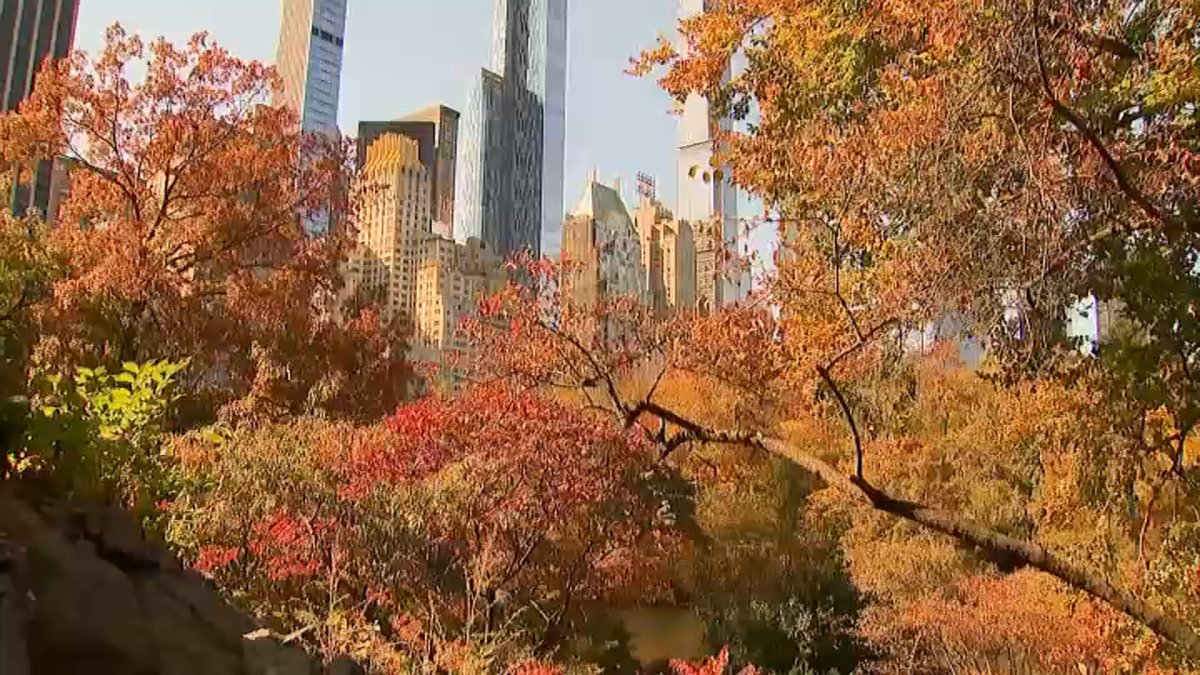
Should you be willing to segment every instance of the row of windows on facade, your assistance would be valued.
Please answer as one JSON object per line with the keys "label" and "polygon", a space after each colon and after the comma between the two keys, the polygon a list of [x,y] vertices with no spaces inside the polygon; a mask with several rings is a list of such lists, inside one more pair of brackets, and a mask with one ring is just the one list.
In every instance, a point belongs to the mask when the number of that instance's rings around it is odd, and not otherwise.
{"label": "row of windows on facade", "polygon": [[324,67],[311,69],[308,75],[310,79],[307,83],[306,96],[312,98],[319,96],[323,96],[327,102],[331,99],[336,99],[341,76],[337,72],[338,67],[334,64],[320,64]]}
{"label": "row of windows on facade", "polygon": [[336,113],[336,106],[326,100],[314,96],[309,98],[305,104],[305,112],[330,116]]}
{"label": "row of windows on facade", "polygon": [[343,39],[315,26],[312,26],[312,35],[328,42],[335,44],[339,47],[343,47]]}

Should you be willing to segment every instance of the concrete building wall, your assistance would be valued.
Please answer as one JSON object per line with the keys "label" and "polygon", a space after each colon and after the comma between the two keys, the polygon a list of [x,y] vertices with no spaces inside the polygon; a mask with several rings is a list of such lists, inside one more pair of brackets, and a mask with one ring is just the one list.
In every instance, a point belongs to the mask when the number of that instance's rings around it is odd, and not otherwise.
{"label": "concrete building wall", "polygon": [[[697,249],[691,226],[685,221],[675,220],[670,212],[655,200],[642,195],[640,204],[635,214],[642,250],[642,263],[648,304],[660,314],[691,309],[696,307]],[[709,292],[715,294],[715,286]]]}
{"label": "concrete building wall", "polygon": [[414,355],[424,360],[440,361],[447,352],[468,352],[472,347],[459,332],[463,320],[477,313],[480,300],[501,290],[505,281],[500,259],[486,251],[483,242],[473,238],[463,244],[435,235],[426,240],[418,275],[416,298],[416,318],[414,334]]}
{"label": "concrete building wall", "polygon": [[727,294],[729,288],[727,267],[725,261],[727,246],[718,223],[711,221],[690,222],[694,238],[696,253],[696,307],[703,311],[712,311],[731,302]]}
{"label": "concrete building wall", "polygon": [[374,140],[387,133],[397,133],[417,141],[420,159],[430,178],[430,211],[432,219],[432,231],[440,236],[451,238],[453,232],[458,139],[459,112],[440,104],[397,120],[385,121],[363,121],[358,124],[357,149],[358,164],[365,165],[366,150]]}
{"label": "concrete building wall", "polygon": [[440,236],[449,239],[453,238],[453,231],[456,190],[460,112],[443,105],[437,105],[405,117],[403,121],[434,123],[436,135],[436,144],[434,164],[432,168],[432,199],[433,231]]}
{"label": "concrete building wall", "polygon": [[593,176],[586,187],[584,196],[568,216],[563,233],[563,257],[576,262],[580,267],[569,279],[569,293],[572,300],[581,304],[590,304],[598,300],[620,296],[630,296],[643,300],[647,298],[641,241],[638,231],[623,202],[617,189],[600,184]]}
{"label": "concrete building wall", "polygon": [[646,197],[642,197],[634,216],[640,240],[642,272],[644,276],[643,286],[646,290],[646,301],[650,307],[660,314],[666,312],[666,290],[664,274],[665,255],[663,236],[664,232],[661,226],[661,210],[658,205]]}
{"label": "concrete building wall", "polygon": [[663,225],[663,267],[664,289],[667,311],[684,311],[696,308],[696,294],[697,252],[691,226],[685,221],[671,221]]}
{"label": "concrete building wall", "polygon": [[[732,130],[732,121],[716,115],[708,101],[696,94],[686,98],[678,124],[677,176],[678,196],[677,218],[709,231],[708,246],[714,254],[704,256],[704,261],[724,262],[724,255],[716,250],[721,249],[737,252],[741,250],[737,210],[738,191],[729,178],[731,172],[728,166],[713,166],[716,138],[719,132]],[[748,280],[723,275],[705,295],[714,307],[738,301],[748,290]],[[709,7],[715,0],[679,0],[679,16],[681,20],[695,16]],[[679,44],[680,53],[687,54],[687,45]]]}

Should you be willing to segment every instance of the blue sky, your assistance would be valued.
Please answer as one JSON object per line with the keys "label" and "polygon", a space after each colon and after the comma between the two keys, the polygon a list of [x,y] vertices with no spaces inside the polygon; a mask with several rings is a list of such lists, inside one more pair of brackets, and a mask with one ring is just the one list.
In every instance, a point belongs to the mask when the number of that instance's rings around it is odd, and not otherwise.
{"label": "blue sky", "polygon": [[[674,205],[674,149],[676,134],[671,102],[652,79],[633,78],[624,73],[630,57],[674,31],[677,0],[570,0],[566,199],[568,209],[580,198],[588,171],[596,167],[604,181],[621,174],[627,192],[632,193],[633,175],[641,170],[657,177],[660,197],[669,207]],[[352,135],[360,119],[391,119],[440,101],[462,112],[480,68],[490,64],[492,0],[349,0],[339,119],[342,131]],[[101,44],[105,28],[116,21],[145,38],[163,36],[180,43],[196,31],[208,31],[215,40],[242,58],[273,62],[279,24],[280,0],[81,0],[76,47],[92,51]],[[764,253],[770,248],[770,232],[759,232],[754,247]],[[753,215],[749,204],[743,204],[741,216]]]}
{"label": "blue sky", "polygon": [[[651,80],[640,80],[623,74],[630,57],[674,28],[675,0],[575,0],[571,3],[566,198],[569,206],[579,199],[588,170],[596,166],[605,180],[620,172],[631,186],[633,174],[639,170],[657,174],[666,203],[672,203],[675,130],[670,101]],[[352,134],[359,119],[391,119],[439,101],[463,111],[470,87],[480,68],[490,63],[492,0],[349,0],[339,120],[344,133]],[[198,30],[207,30],[217,41],[241,57],[273,62],[280,10],[278,0],[82,0],[75,46],[91,51],[101,44],[104,29],[115,20],[146,38],[162,35],[179,42]]]}

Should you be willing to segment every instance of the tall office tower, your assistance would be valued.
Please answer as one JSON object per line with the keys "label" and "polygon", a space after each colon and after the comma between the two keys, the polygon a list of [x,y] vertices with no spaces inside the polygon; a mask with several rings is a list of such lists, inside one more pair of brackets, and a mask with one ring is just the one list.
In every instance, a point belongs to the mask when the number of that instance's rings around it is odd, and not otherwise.
{"label": "tall office tower", "polygon": [[[728,178],[731,173],[728,167],[712,167],[716,131],[732,130],[732,120],[716,117],[708,100],[692,93],[685,102],[678,124],[678,152],[677,159],[678,207],[676,215],[680,220],[690,222],[697,232],[697,249],[703,243],[709,247],[698,254],[698,260],[722,260],[724,251],[740,254],[737,209],[738,191]],[[737,275],[730,277],[714,264],[712,273],[718,277],[710,285],[707,280],[698,279],[696,287],[707,289],[708,297],[700,297],[703,304],[714,307],[738,301],[748,283]],[[679,18],[683,20],[701,13],[711,6],[715,0],[679,0]],[[679,45],[680,51],[686,54],[686,45]]]}
{"label": "tall office tower", "polygon": [[436,139],[433,165],[430,170],[433,229],[434,233],[448,239],[453,238],[453,232],[458,146],[459,121],[460,115],[457,111],[443,105],[437,105],[402,118],[403,122],[414,124],[433,124]]}
{"label": "tall office tower", "polygon": [[430,178],[430,212],[432,216],[432,231],[442,237],[451,238],[454,219],[459,112],[443,105],[428,108],[394,121],[370,121],[360,122],[358,127],[357,150],[359,167],[364,165],[367,149],[377,138],[386,133],[398,133],[418,142],[420,160],[425,167]]}
{"label": "tall office tower", "polygon": [[429,177],[420,159],[418,142],[401,134],[387,133],[376,139],[367,149],[365,167],[362,173],[365,197],[359,225],[358,244],[349,264],[349,286],[353,291],[379,303],[385,319],[400,318],[410,321],[414,318],[418,264],[424,242],[430,237]]}
{"label": "tall office tower", "polygon": [[280,101],[300,116],[302,130],[317,132],[336,132],[347,5],[347,0],[283,0],[281,29],[277,50],[277,67],[284,84]]}
{"label": "tall office tower", "polygon": [[[78,9],[78,0],[0,0],[0,103],[2,111],[14,111],[32,93],[37,75],[47,59],[61,59],[68,56],[72,48]],[[14,213],[23,213],[33,206],[44,216],[48,214],[53,188],[52,184],[53,168],[51,162],[40,162],[28,180],[19,185],[14,185],[10,205]]]}
{"label": "tall office tower", "polygon": [[471,95],[463,133],[463,156],[459,166],[459,190],[455,229],[458,239],[476,236],[500,256],[524,250],[541,253],[543,233],[556,240],[563,215],[563,179],[565,160],[565,128],[567,37],[567,0],[496,0],[492,70],[484,69]]}

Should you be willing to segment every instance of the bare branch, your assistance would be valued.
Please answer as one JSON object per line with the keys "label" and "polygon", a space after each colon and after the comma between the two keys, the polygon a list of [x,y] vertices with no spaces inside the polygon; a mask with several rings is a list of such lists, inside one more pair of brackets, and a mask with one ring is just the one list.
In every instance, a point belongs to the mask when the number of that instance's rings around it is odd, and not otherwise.
{"label": "bare branch", "polygon": [[882,332],[898,324],[898,320],[893,318],[883,321],[865,333],[860,340],[837,355],[824,366],[830,373],[844,360],[855,354],[867,346]]}
{"label": "bare branch", "polygon": [[817,371],[823,380],[830,389],[839,405],[848,424],[853,438],[855,457],[855,476],[860,480],[864,478],[864,453],[861,435],[853,412],[840,388],[833,378],[829,370],[824,367],[818,366]]}

